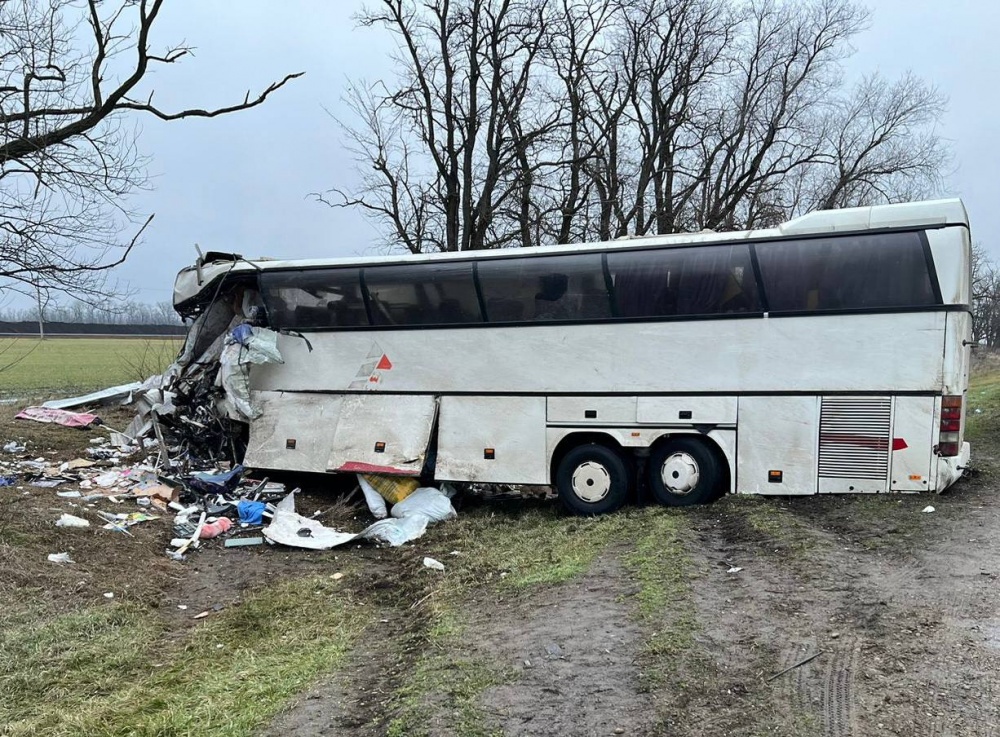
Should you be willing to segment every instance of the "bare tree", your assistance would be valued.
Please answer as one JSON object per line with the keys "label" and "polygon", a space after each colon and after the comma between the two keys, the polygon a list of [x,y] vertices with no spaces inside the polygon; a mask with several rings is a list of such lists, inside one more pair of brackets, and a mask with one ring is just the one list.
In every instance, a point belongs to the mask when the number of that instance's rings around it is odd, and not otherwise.
{"label": "bare tree", "polygon": [[225,107],[166,110],[157,105],[147,79],[154,68],[176,64],[193,52],[185,44],[154,45],[153,30],[164,0],[0,0],[0,287],[29,294],[58,291],[86,301],[103,297],[106,273],[126,259],[148,223],[127,207],[127,196],[145,184],[145,161],[137,146],[136,115],[150,115],[169,121],[195,117],[213,117],[255,107],[298,74],[291,74]]}
{"label": "bare tree", "polygon": [[944,108],[942,95],[912,75],[892,83],[874,75],[847,89],[842,66],[855,36],[867,26],[868,12],[851,0],[748,0],[382,0],[359,21],[394,33],[399,43],[397,79],[355,84],[348,95],[357,117],[344,126],[364,179],[352,192],[338,187],[318,197],[331,205],[363,208],[383,229],[387,244],[415,251],[497,247],[611,238],[627,234],[769,226],[804,210],[911,199],[935,192],[949,155],[934,127]]}
{"label": "bare tree", "polygon": [[544,136],[557,124],[550,106],[535,105],[542,82],[535,78],[549,27],[544,0],[433,0],[425,3],[412,0],[383,0],[360,16],[361,25],[385,27],[396,36],[399,49],[396,60],[402,72],[395,84],[360,82],[348,89],[347,101],[359,119],[355,126],[343,126],[357,159],[365,162],[361,186],[352,194],[338,187],[317,197],[330,205],[360,207],[387,226],[392,242],[415,252],[432,250],[451,251],[508,245],[519,236],[505,213],[517,212]]}
{"label": "bare tree", "polygon": [[974,244],[972,251],[972,272],[971,291],[973,314],[973,343],[993,348],[1000,346],[1000,266],[990,257],[981,244]]}

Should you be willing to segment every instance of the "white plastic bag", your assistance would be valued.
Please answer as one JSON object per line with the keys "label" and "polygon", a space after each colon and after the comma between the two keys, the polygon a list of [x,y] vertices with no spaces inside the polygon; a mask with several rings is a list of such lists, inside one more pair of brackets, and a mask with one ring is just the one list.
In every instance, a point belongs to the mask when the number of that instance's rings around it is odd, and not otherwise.
{"label": "white plastic bag", "polygon": [[426,530],[429,520],[425,515],[416,515],[403,519],[386,519],[378,521],[362,532],[361,536],[371,541],[393,547],[397,547],[422,536]]}
{"label": "white plastic bag", "polygon": [[381,496],[361,474],[357,474],[357,478],[368,507],[370,511],[375,518],[380,520],[385,519],[388,515],[385,499]]}
{"label": "white plastic bag", "polygon": [[275,508],[271,523],[263,529],[263,535],[270,541],[294,547],[323,550],[332,548],[351,541],[359,536],[349,533],[344,533],[325,526],[316,520],[304,517],[295,512],[294,492],[288,494]]}
{"label": "white plastic bag", "polygon": [[91,523],[87,520],[70,514],[62,514],[55,524],[60,527],[89,527]]}
{"label": "white plastic bag", "polygon": [[457,516],[449,498],[443,493],[434,487],[422,487],[417,489],[404,499],[393,506],[391,512],[392,516],[400,519],[418,515],[425,515],[430,522],[440,522]]}

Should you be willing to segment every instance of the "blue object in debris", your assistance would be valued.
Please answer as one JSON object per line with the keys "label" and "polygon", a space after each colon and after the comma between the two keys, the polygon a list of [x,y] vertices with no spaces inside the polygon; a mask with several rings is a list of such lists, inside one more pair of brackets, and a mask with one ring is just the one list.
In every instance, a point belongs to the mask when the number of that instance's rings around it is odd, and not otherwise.
{"label": "blue object in debris", "polygon": [[231,337],[237,342],[245,346],[253,335],[252,326],[248,323],[242,323],[231,330]]}
{"label": "blue object in debris", "polygon": [[190,485],[196,489],[205,492],[212,493],[224,491],[232,491],[238,484],[245,468],[241,465],[238,465],[228,472],[217,474],[203,473],[196,473],[190,480]]}
{"label": "blue object in debris", "polygon": [[266,504],[259,501],[241,500],[236,504],[241,522],[251,524],[262,524],[263,520],[263,514],[266,508]]}
{"label": "blue object in debris", "polygon": [[17,476],[12,476],[7,477],[3,476],[0,476],[0,487],[14,486],[17,482]]}

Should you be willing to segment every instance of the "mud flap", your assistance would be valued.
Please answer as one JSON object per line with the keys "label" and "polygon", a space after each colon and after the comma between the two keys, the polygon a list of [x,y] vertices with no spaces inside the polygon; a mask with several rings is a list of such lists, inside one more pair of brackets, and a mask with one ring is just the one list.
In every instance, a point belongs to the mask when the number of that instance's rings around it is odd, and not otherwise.
{"label": "mud flap", "polygon": [[418,476],[423,468],[430,444],[438,409],[438,398],[429,395],[407,396],[380,394],[357,394],[344,396],[327,466],[328,471]]}

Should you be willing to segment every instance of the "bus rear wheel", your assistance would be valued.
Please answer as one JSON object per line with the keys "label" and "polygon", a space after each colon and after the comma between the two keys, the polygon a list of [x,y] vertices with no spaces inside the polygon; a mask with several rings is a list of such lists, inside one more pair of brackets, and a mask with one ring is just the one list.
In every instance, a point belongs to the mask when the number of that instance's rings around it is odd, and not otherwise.
{"label": "bus rear wheel", "polygon": [[694,438],[680,437],[670,440],[656,447],[650,455],[647,467],[649,487],[658,502],[667,506],[687,506],[710,503],[717,498],[724,475],[722,466],[718,457],[706,443]]}
{"label": "bus rear wheel", "polygon": [[617,510],[626,502],[631,491],[632,483],[629,465],[620,452],[606,446],[592,443],[572,448],[560,461],[556,474],[556,485],[559,497],[565,507],[573,514],[584,516],[604,514]]}

